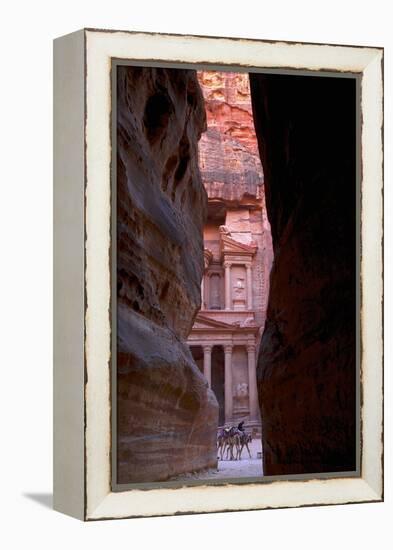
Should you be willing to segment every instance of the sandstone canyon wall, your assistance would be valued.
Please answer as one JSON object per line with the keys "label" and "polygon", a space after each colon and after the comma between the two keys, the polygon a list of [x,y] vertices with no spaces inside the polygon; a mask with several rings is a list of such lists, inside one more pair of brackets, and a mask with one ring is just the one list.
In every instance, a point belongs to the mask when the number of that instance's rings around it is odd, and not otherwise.
{"label": "sandstone canyon wall", "polygon": [[244,198],[255,204],[263,195],[263,171],[258,152],[258,147],[254,129],[248,74],[242,73],[207,71],[200,71],[198,77],[205,99],[207,122],[207,131],[202,135],[199,148],[200,167],[204,185],[208,193],[209,199],[217,198],[227,201],[235,206]]}
{"label": "sandstone canyon wall", "polygon": [[174,475],[216,465],[216,432],[218,412],[217,402],[184,343],[200,305],[200,284],[203,267],[203,247],[202,232],[207,210],[207,197],[201,181],[198,165],[198,142],[206,124],[203,100],[195,71],[118,67],[117,144],[117,260],[118,308],[117,312],[118,352],[118,450],[118,483],[125,483],[165,480]]}
{"label": "sandstone canyon wall", "polygon": [[216,260],[220,257],[219,240],[212,237],[213,229],[222,224],[226,226],[235,240],[247,244],[256,244],[257,250],[253,261],[252,288],[256,323],[262,328],[265,320],[269,287],[269,275],[273,258],[270,228],[265,205],[264,177],[254,125],[248,73],[208,71],[200,71],[197,76],[204,96],[207,121],[207,131],[203,133],[199,145],[199,162],[203,183],[208,194],[209,224],[205,231],[205,246],[211,250]]}
{"label": "sandstone canyon wall", "polygon": [[347,471],[355,469],[356,320],[356,210],[355,81],[347,78],[306,77],[250,74],[250,80],[255,122],[264,171],[267,208],[273,237],[274,259],[266,324],[259,353],[258,372],[259,398],[261,408],[265,475]]}

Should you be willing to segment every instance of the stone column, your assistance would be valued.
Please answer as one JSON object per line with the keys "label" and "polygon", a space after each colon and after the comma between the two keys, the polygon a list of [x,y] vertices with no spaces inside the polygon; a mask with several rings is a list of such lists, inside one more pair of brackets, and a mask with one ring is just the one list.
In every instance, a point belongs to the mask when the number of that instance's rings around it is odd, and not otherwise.
{"label": "stone column", "polygon": [[209,387],[211,388],[211,355],[212,347],[210,346],[203,346],[204,358],[203,369],[204,375],[206,378],[208,382]]}
{"label": "stone column", "polygon": [[254,344],[247,345],[248,361],[248,367],[249,389],[249,398],[250,420],[258,420],[259,416],[259,409],[258,396],[256,374],[256,362],[255,349],[256,349]]}
{"label": "stone column", "polygon": [[204,286],[204,275],[202,276],[201,285],[201,310],[204,310],[205,308],[205,303]]}
{"label": "stone column", "polygon": [[210,273],[208,272],[206,272],[204,280],[204,284],[205,304],[205,308],[206,310],[210,308]]}
{"label": "stone column", "polygon": [[230,311],[231,307],[231,265],[228,261],[224,263],[225,271],[225,309]]}
{"label": "stone column", "polygon": [[228,345],[224,347],[225,357],[225,423],[228,424],[232,422],[233,410],[233,400],[232,377],[232,345]]}
{"label": "stone column", "polygon": [[248,311],[253,309],[252,298],[252,273],[251,264],[246,264],[247,280],[246,282],[247,286],[247,307]]}

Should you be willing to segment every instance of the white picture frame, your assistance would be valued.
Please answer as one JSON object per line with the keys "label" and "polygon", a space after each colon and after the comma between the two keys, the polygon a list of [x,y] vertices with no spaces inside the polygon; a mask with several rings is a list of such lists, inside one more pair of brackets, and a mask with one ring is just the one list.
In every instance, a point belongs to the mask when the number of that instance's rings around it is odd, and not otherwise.
{"label": "white picture frame", "polygon": [[[383,264],[382,250],[383,230],[383,48],[311,44],[84,29],[54,41],[54,156],[55,218],[54,251],[55,288],[54,371],[54,509],[83,520],[90,520],[240,510],[381,501],[383,497]],[[111,59],[179,63],[225,65],[287,71],[327,71],[359,73],[361,81],[361,161],[361,349],[361,467],[359,476],[301,480],[297,479],[221,486],[202,485],[177,488],[134,489],[118,492],[111,491],[111,405],[110,382],[111,338],[110,301],[111,297],[110,255],[111,173]]]}

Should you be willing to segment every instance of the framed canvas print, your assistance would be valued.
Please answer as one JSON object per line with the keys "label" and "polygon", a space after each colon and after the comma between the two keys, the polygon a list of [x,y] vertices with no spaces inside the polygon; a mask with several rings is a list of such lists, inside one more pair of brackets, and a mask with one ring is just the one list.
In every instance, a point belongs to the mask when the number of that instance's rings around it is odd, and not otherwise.
{"label": "framed canvas print", "polygon": [[383,52],[381,48],[281,42],[84,29],[54,41],[54,256],[55,260],[54,367],[54,505],[57,510],[85,520],[381,501],[383,497],[383,355],[382,316],[383,282],[382,248],[383,184]]}

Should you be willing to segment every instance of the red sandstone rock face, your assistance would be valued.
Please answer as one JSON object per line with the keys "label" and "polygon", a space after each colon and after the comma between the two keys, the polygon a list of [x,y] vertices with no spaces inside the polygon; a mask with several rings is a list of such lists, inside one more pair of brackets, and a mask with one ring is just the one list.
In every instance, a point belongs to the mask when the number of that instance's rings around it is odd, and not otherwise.
{"label": "red sandstone rock face", "polygon": [[265,475],[347,471],[355,469],[356,326],[355,261],[356,240],[355,229],[355,82],[348,79],[262,75],[251,74],[250,78],[255,120],[264,168],[267,209],[272,231],[274,254],[267,318],[259,353],[258,370],[259,398],[261,409]]}
{"label": "red sandstone rock face", "polygon": [[[234,238],[247,242],[251,239],[257,246],[257,251],[254,259],[252,281],[255,318],[258,325],[263,326],[265,319],[269,286],[269,276],[273,255],[270,228],[266,212],[263,170],[258,149],[258,144],[254,125],[248,73],[243,73],[208,71],[200,71],[197,76],[204,96],[207,119],[207,130],[202,136],[199,146],[199,156],[202,179],[209,197],[209,217],[219,224],[227,224],[234,233]],[[215,254],[218,261],[218,242],[210,242],[207,236],[206,248],[216,247]]]}
{"label": "red sandstone rock face", "polygon": [[254,155],[258,156],[258,145],[254,129],[253,116],[250,92],[249,77],[247,73],[226,72],[208,71],[200,71],[198,74],[198,79],[204,95],[206,108],[207,124],[208,128],[215,128],[222,134],[236,140],[245,146]]}
{"label": "red sandstone rock face", "polygon": [[236,204],[245,199],[252,203],[252,199],[261,199],[263,191],[263,173],[258,151],[257,142],[254,128],[249,86],[249,74],[211,71],[202,71],[197,74],[204,95],[206,108],[208,129],[201,139],[199,146],[200,167],[204,184],[210,199],[223,199]]}
{"label": "red sandstone rock face", "polygon": [[118,483],[165,480],[172,475],[216,465],[216,431],[218,410],[217,403],[205,380],[196,366],[184,341],[191,329],[195,315],[200,306],[200,284],[203,267],[203,250],[202,229],[206,214],[207,200],[198,169],[197,144],[206,123],[202,96],[194,71],[120,67],[118,71],[117,247],[118,327]]}
{"label": "red sandstone rock face", "polygon": [[187,346],[181,343],[171,331],[158,326],[140,315],[136,315],[121,303],[118,310],[119,321],[118,336],[119,351],[118,356],[118,483],[160,481],[178,474],[216,466],[216,432],[218,412],[217,401],[195,363]]}

